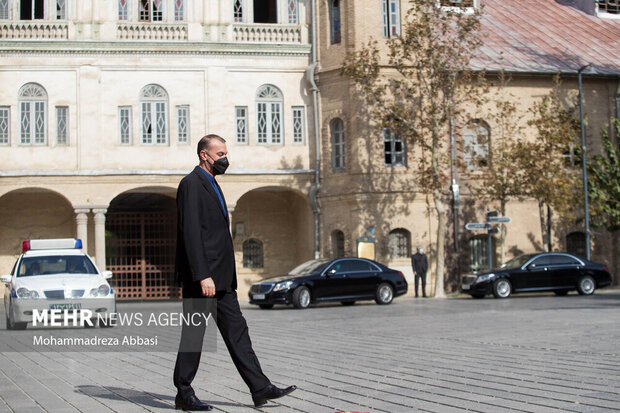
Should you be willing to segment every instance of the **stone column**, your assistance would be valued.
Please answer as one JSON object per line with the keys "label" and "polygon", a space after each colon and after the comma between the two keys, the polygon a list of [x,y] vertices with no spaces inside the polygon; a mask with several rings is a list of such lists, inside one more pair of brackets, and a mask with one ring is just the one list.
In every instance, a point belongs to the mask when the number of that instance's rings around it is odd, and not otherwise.
{"label": "stone column", "polygon": [[95,231],[95,257],[96,263],[100,271],[104,271],[106,268],[105,245],[105,215],[108,209],[102,208],[94,208],[93,211],[94,215]]}
{"label": "stone column", "polygon": [[77,207],[74,209],[76,216],[76,224],[77,228],[76,233],[78,239],[81,239],[82,243],[82,250],[86,252],[88,251],[87,245],[88,241],[88,214],[91,210],[88,208]]}
{"label": "stone column", "polygon": [[232,236],[232,229],[233,231],[232,224],[232,213],[234,212],[235,206],[235,205],[228,204],[227,206],[228,212],[229,226],[229,230]]}

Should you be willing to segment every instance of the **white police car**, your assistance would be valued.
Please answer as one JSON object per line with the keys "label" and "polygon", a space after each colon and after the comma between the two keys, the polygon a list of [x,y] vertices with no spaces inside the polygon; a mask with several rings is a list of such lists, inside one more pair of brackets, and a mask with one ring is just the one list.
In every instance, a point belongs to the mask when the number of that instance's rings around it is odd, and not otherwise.
{"label": "white police car", "polygon": [[106,280],[112,277],[112,271],[100,272],[89,256],[81,251],[82,243],[80,239],[41,239],[22,242],[23,252],[17,260],[10,275],[3,275],[0,280],[6,284],[4,299],[7,329],[25,329],[29,321],[38,326],[48,325],[59,326],[93,326],[98,322],[100,327],[111,327],[110,317],[115,311],[115,294]]}

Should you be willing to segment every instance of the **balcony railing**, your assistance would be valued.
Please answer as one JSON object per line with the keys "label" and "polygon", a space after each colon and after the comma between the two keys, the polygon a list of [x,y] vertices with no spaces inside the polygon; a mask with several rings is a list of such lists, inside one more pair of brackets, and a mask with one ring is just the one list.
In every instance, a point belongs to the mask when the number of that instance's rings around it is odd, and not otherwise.
{"label": "balcony railing", "polygon": [[302,39],[301,32],[301,27],[298,25],[288,25],[276,24],[272,25],[266,24],[233,24],[233,41],[238,42],[276,43],[301,43]]}
{"label": "balcony railing", "polygon": [[117,39],[126,40],[143,40],[182,41],[187,40],[188,36],[186,24],[171,24],[159,23],[155,24],[145,23],[139,23],[119,23],[117,26]]}
{"label": "balcony railing", "polygon": [[68,39],[68,24],[59,22],[48,22],[42,21],[38,22],[22,21],[17,22],[0,22],[0,39]]}

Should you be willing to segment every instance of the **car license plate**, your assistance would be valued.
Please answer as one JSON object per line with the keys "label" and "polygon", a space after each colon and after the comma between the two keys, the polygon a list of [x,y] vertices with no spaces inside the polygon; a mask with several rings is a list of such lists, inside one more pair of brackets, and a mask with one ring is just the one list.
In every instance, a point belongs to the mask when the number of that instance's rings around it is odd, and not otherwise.
{"label": "car license plate", "polygon": [[462,290],[468,290],[470,289],[470,285],[466,284],[463,284],[462,286]]}
{"label": "car license plate", "polygon": [[81,309],[81,303],[61,303],[57,304],[52,304],[50,305],[50,309],[71,310],[77,309]]}
{"label": "car license plate", "polygon": [[265,299],[265,294],[254,294],[253,297],[254,300],[261,300]]}

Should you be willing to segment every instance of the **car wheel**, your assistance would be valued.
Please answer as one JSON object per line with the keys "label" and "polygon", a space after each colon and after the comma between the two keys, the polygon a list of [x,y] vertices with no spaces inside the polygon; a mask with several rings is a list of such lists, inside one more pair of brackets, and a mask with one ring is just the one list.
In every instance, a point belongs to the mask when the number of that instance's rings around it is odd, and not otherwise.
{"label": "car wheel", "polygon": [[258,306],[262,309],[272,309],[274,305],[275,304],[261,304]]}
{"label": "car wheel", "polygon": [[483,299],[485,296],[485,294],[477,293],[475,294],[471,294],[471,297],[477,299]]}
{"label": "car wheel", "polygon": [[390,304],[394,297],[394,292],[393,288],[390,284],[386,283],[381,283],[377,288],[375,296],[375,300],[377,304],[384,305]]}
{"label": "car wheel", "polygon": [[304,309],[308,307],[311,301],[310,290],[305,286],[301,286],[296,288],[293,292],[292,300],[294,307],[300,309]]}
{"label": "car wheel", "polygon": [[344,300],[346,301],[341,301],[341,304],[344,306],[351,306],[355,304],[355,301],[353,300]]}
{"label": "car wheel", "polygon": [[580,295],[590,295],[594,293],[595,289],[595,283],[594,279],[590,276],[585,276],[581,278],[580,278],[577,286],[577,290]]}
{"label": "car wheel", "polygon": [[503,279],[499,279],[494,282],[493,287],[493,295],[497,298],[506,298],[510,296],[512,288],[510,281]]}
{"label": "car wheel", "polygon": [[566,296],[568,294],[568,290],[557,290],[553,292],[556,294],[554,295],[561,296]]}

